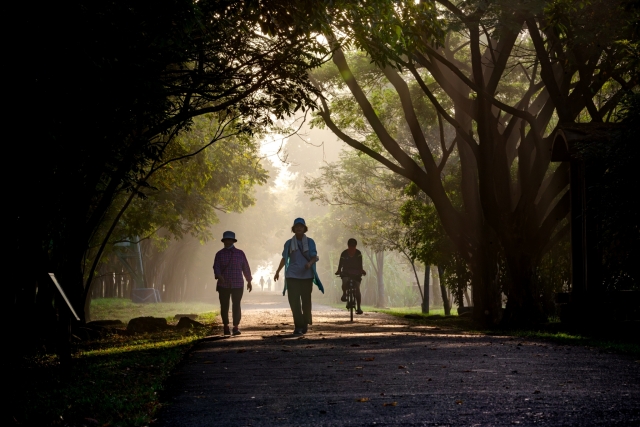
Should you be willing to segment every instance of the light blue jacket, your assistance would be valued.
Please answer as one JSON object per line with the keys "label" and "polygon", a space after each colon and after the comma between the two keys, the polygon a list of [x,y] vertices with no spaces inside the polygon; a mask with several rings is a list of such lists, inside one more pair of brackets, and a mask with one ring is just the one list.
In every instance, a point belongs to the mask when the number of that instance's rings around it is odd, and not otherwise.
{"label": "light blue jacket", "polygon": [[[283,251],[282,256],[285,261],[285,275],[284,284],[283,295],[285,295],[287,290],[287,284],[286,273],[289,265],[290,259],[290,249],[291,241],[290,239],[285,242]],[[313,263],[311,267],[313,274],[313,282],[324,295],[324,288],[317,274],[316,267],[316,263]],[[313,239],[308,238],[309,253],[308,254],[310,258],[317,257],[317,251],[315,243]]]}

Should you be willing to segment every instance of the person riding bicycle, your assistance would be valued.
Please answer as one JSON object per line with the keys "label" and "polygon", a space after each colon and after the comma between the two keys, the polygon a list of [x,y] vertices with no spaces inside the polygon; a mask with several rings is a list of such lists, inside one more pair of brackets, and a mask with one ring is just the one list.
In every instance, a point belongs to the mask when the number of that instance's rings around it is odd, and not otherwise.
{"label": "person riding bicycle", "polygon": [[363,268],[363,261],[362,254],[357,248],[356,250],[357,243],[356,239],[350,238],[347,243],[348,248],[341,253],[338,267],[335,274],[340,276],[342,279],[342,286],[343,294],[341,298],[343,302],[347,301],[346,293],[349,287],[349,284],[352,279],[355,287],[355,294],[357,305],[356,314],[363,314],[361,307],[361,296],[360,287],[362,275],[366,275],[366,272]]}

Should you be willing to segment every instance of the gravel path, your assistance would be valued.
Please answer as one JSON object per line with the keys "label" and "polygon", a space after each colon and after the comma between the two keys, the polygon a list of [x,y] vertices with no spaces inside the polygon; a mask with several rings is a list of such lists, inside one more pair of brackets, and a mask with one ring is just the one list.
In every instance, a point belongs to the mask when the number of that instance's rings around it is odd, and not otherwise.
{"label": "gravel path", "polygon": [[524,341],[516,338],[462,334],[443,328],[412,324],[408,321],[377,313],[366,313],[350,324],[345,311],[314,305],[314,324],[303,338],[293,337],[291,311],[267,305],[243,311],[242,336],[225,339],[214,337],[196,346],[182,365],[173,375],[163,400],[167,402],[154,426],[344,426],[454,426],[548,425],[553,426],[615,426],[640,425],[640,363],[629,357],[604,353],[596,349],[563,346],[544,342]]}

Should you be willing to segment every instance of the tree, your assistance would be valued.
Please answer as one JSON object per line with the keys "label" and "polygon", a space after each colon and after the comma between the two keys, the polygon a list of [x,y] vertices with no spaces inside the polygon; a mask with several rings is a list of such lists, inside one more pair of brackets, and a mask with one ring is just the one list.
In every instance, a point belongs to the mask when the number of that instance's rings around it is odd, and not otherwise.
{"label": "tree", "polygon": [[[17,62],[22,64],[17,86],[20,90],[17,125],[32,130],[26,137],[30,143],[29,160],[31,191],[16,190],[17,210],[14,217],[17,255],[21,271],[30,272],[16,281],[6,300],[15,314],[30,309],[36,299],[51,297],[48,273],[54,271],[73,304],[80,308],[87,291],[81,269],[86,252],[112,206],[122,193],[143,194],[152,172],[167,160],[176,136],[189,127],[196,116],[217,113],[237,131],[251,134],[269,125],[273,120],[313,105],[310,95],[316,90],[309,84],[306,71],[322,63],[325,49],[311,32],[318,25],[313,7],[274,1],[251,2],[172,0],[132,2],[87,2],[81,0],[60,5],[44,4],[25,12],[30,21],[30,41],[38,41],[20,51]],[[58,298],[60,324],[68,325],[69,314]],[[36,104],[42,112],[35,127],[28,113]],[[62,326],[60,343],[64,349],[69,327]]]}
{"label": "tree", "polygon": [[[377,306],[385,307],[384,260],[385,251],[394,251],[403,254],[412,265],[418,286],[420,286],[420,281],[415,270],[414,258],[410,256],[405,243],[406,228],[401,223],[399,210],[405,199],[403,188],[408,184],[407,180],[393,173],[370,158],[353,151],[343,151],[338,162],[321,167],[321,176],[317,179],[305,179],[305,192],[311,199],[340,210],[335,215],[343,225],[361,237],[361,243],[372,251],[372,253],[364,249],[376,274],[377,282]],[[420,287],[423,299],[425,294]]]}
{"label": "tree", "polygon": [[[350,11],[348,27],[327,35],[335,50],[332,58],[340,77],[316,81],[325,94],[319,114],[325,124],[345,142],[415,183],[433,202],[445,231],[473,273],[474,318],[486,324],[500,321],[502,313],[496,267],[499,251],[504,251],[508,273],[506,321],[517,323],[539,320],[542,314],[533,273],[553,235],[564,232],[558,227],[569,211],[568,167],[550,165],[550,136],[558,122],[606,119],[616,107],[624,91],[637,85],[638,73],[623,41],[632,39],[629,6],[625,2],[607,3],[596,1],[575,8],[571,2],[511,3],[437,0],[433,2],[402,2],[376,3],[381,9],[363,8]],[[375,84],[393,90],[402,108],[403,120],[389,124],[378,112],[366,93]],[[463,208],[458,210],[446,192],[441,173],[455,150],[460,161]],[[355,72],[339,44],[347,41],[366,52],[384,76],[382,81]],[[361,122],[339,123],[332,114],[348,95],[354,98],[370,137],[360,139],[356,128]],[[430,125],[419,106],[427,100],[438,115]]]}
{"label": "tree", "polygon": [[190,130],[177,138],[165,154],[171,158],[179,158],[195,151],[209,141],[218,139],[218,143],[194,156],[189,156],[162,167],[147,180],[149,187],[140,190],[144,195],[144,199],[123,191],[118,195],[101,227],[95,234],[93,244],[95,248],[107,249],[103,254],[100,250],[89,252],[86,263],[89,286],[86,290],[85,317],[89,318],[90,296],[93,270],[98,266],[99,257],[109,257],[115,243],[139,239],[151,239],[160,250],[166,247],[172,239],[180,239],[189,234],[204,243],[210,238],[210,226],[218,221],[217,212],[241,212],[255,202],[252,193],[254,185],[266,183],[267,173],[261,164],[258,155],[257,138],[246,134],[228,135],[221,142],[216,135],[220,130],[220,124],[212,114],[196,118]]}
{"label": "tree", "polygon": [[598,175],[593,187],[588,190],[592,195],[586,209],[598,223],[600,231],[599,242],[603,257],[603,278],[606,290],[637,290],[640,283],[640,268],[636,260],[640,257],[637,243],[640,238],[640,231],[638,217],[636,189],[640,183],[634,168],[640,158],[640,147],[637,142],[640,136],[640,93],[630,92],[622,99],[621,107],[615,116],[619,127],[609,135],[608,139],[577,148],[585,161],[587,170]]}

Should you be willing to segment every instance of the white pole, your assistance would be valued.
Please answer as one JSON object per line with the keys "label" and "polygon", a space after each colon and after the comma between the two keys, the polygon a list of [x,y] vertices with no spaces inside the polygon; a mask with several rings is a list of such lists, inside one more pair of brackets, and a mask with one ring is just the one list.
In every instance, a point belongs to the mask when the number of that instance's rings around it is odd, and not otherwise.
{"label": "white pole", "polygon": [[48,273],[54,283],[58,289],[68,306],[78,322],[80,319],[76,313],[66,295],[62,289],[55,276],[54,273]]}

